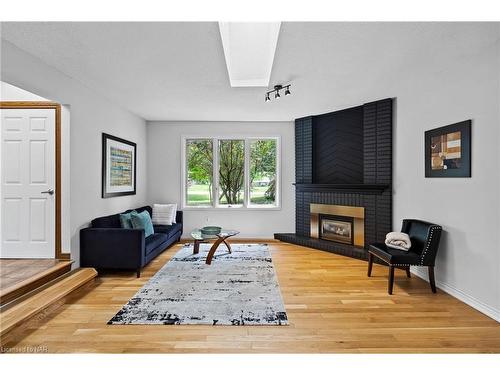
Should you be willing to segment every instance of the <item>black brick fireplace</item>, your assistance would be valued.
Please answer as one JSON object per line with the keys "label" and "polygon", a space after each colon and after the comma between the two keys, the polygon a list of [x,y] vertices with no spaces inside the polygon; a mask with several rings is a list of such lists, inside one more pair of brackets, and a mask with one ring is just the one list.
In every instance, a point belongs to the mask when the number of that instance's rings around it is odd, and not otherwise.
{"label": "black brick fireplace", "polygon": [[[300,118],[295,121],[296,194],[296,226],[295,233],[277,233],[273,236],[279,240],[362,259],[367,259],[367,246],[373,242],[383,242],[387,232],[391,232],[392,209],[392,99],[384,99],[359,106],[321,115]],[[335,241],[340,238],[321,238],[321,215],[352,219],[352,241]],[[347,237],[342,228],[348,228],[340,223],[335,227],[334,222],[326,224],[343,237]],[[330,207],[341,207],[336,210]]]}

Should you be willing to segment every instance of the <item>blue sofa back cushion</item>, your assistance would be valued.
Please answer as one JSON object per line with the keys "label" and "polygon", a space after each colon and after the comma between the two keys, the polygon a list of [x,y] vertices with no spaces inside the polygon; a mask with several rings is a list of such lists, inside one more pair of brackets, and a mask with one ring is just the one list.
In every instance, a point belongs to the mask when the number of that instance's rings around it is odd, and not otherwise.
{"label": "blue sofa back cushion", "polygon": [[153,234],[154,234],[154,230],[150,214],[146,211],[144,211],[139,213],[131,212],[130,217],[131,215],[131,223],[133,228],[136,229],[144,229],[146,238]]}
{"label": "blue sofa back cushion", "polygon": [[[91,227],[96,228],[122,228],[120,220],[120,214],[115,214],[113,215],[105,216],[96,218],[91,221]],[[150,214],[150,218],[152,214],[152,208],[149,206],[144,206],[139,208],[127,210],[123,213],[129,213],[133,211],[140,213],[146,210]]]}

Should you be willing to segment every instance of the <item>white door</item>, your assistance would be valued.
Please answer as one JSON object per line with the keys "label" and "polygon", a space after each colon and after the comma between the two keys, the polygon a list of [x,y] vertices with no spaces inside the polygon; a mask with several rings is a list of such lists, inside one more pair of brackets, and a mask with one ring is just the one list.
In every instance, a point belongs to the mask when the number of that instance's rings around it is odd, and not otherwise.
{"label": "white door", "polygon": [[0,258],[55,258],[55,252],[55,169],[55,109],[0,109],[2,134],[1,147],[1,243]]}

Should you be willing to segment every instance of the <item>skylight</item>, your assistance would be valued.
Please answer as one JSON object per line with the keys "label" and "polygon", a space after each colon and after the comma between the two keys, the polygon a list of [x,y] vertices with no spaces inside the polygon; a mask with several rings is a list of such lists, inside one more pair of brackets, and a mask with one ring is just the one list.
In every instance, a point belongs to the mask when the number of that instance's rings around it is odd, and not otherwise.
{"label": "skylight", "polygon": [[264,22],[260,23],[246,22],[219,22],[219,26],[231,87],[268,87],[280,28],[281,22]]}

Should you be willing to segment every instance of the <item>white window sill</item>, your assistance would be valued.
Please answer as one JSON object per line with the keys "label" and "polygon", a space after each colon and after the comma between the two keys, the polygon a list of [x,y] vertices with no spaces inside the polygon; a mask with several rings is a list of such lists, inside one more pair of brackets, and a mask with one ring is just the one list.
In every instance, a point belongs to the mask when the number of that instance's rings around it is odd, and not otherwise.
{"label": "white window sill", "polygon": [[259,206],[251,207],[208,207],[210,206],[204,207],[197,207],[187,206],[180,209],[183,211],[280,211],[282,207],[278,206],[266,207],[257,207]]}

